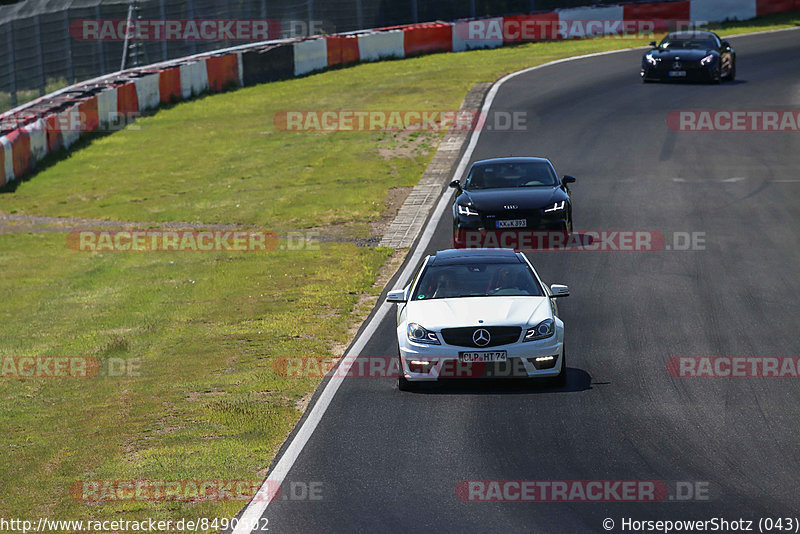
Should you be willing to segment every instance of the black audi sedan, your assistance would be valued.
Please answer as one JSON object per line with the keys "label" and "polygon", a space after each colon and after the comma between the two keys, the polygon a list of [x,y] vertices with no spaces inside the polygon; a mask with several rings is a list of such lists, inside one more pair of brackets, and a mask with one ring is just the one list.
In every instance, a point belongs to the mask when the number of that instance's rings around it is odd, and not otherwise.
{"label": "black audi sedan", "polygon": [[509,233],[531,230],[544,230],[569,233],[572,229],[572,205],[568,184],[575,182],[575,178],[568,176],[559,179],[552,163],[547,158],[533,157],[510,157],[482,160],[473,163],[462,185],[457,179],[449,184],[459,191],[453,204],[454,246],[459,249],[468,246],[466,242],[471,235],[502,232]]}
{"label": "black audi sedan", "polygon": [[671,80],[691,80],[718,83],[723,79],[734,80],[736,76],[736,53],[728,42],[719,38],[715,33],[706,31],[684,31],[670,33],[658,44],[654,41],[649,44],[654,48],[645,54],[642,60],[641,75],[643,82]]}

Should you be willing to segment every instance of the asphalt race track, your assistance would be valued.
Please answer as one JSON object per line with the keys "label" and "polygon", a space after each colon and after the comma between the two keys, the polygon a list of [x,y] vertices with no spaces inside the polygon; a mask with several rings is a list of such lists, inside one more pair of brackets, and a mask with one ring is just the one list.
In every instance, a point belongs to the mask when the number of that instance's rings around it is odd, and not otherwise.
{"label": "asphalt race track", "polygon": [[[564,389],[500,383],[458,385],[399,393],[395,379],[346,379],[285,480],[322,482],[322,501],[276,500],[266,509],[270,532],[604,532],[602,520],[612,518],[619,533],[621,520],[744,519],[800,515],[800,380],[788,378],[673,378],[666,370],[667,361],[676,356],[800,356],[800,133],[677,132],[666,128],[666,116],[675,110],[800,110],[800,31],[790,31],[731,39],[738,54],[738,80],[720,85],[642,84],[638,72],[642,51],[631,51],[562,63],[523,74],[502,85],[492,110],[528,113],[526,131],[484,131],[471,159],[512,155],[551,157],[559,173],[577,177],[573,190],[575,230],[655,230],[665,235],[670,245],[673,232],[705,232],[705,250],[640,252],[537,252],[530,256],[546,283],[568,283],[572,294],[559,305],[566,328],[568,383]],[[454,490],[464,480],[659,480],[671,487],[678,481],[708,485],[710,497],[704,500],[649,502],[463,502]],[[396,356],[394,310],[363,349],[362,356]],[[451,216],[447,209],[428,251],[450,247]]]}

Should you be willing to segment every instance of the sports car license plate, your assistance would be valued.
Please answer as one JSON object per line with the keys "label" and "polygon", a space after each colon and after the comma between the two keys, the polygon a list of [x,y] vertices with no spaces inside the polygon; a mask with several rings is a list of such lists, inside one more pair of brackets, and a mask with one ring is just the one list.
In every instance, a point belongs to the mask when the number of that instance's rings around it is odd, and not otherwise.
{"label": "sports car license plate", "polygon": [[459,352],[459,361],[466,363],[489,362],[503,362],[507,361],[507,351],[493,351],[489,352]]}
{"label": "sports car license plate", "polygon": [[516,219],[512,220],[497,220],[497,228],[524,228],[527,224],[527,219]]}
{"label": "sports car license plate", "polygon": [[685,77],[687,73],[685,72],[687,71],[670,71],[669,74],[670,77]]}

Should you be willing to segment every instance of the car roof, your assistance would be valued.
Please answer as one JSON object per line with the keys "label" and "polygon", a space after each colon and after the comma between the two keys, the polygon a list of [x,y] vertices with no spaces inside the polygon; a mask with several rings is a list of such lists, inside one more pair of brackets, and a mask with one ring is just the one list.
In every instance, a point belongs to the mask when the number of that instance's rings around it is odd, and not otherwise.
{"label": "car roof", "polygon": [[539,157],[501,157],[499,158],[492,158],[473,162],[472,166],[476,166],[480,165],[498,163],[525,163],[542,162],[551,163],[547,158]]}
{"label": "car roof", "polygon": [[481,263],[506,263],[511,264],[522,263],[522,261],[513,249],[485,248],[472,248],[470,249],[450,249],[438,251],[432,256],[429,265],[451,265]]}
{"label": "car roof", "polygon": [[699,30],[692,30],[690,31],[681,31],[669,33],[666,37],[667,39],[674,38],[691,38],[702,37],[707,38],[716,36],[711,32]]}

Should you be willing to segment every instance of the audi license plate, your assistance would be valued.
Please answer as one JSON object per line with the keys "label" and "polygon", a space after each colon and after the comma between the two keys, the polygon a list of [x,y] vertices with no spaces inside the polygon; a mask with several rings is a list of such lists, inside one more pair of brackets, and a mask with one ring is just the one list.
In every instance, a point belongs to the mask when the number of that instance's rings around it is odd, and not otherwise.
{"label": "audi license plate", "polygon": [[503,362],[507,361],[507,351],[490,351],[488,352],[459,352],[459,360],[464,363],[493,362]]}
{"label": "audi license plate", "polygon": [[497,228],[524,228],[527,224],[527,219],[516,219],[512,220],[497,220]]}

